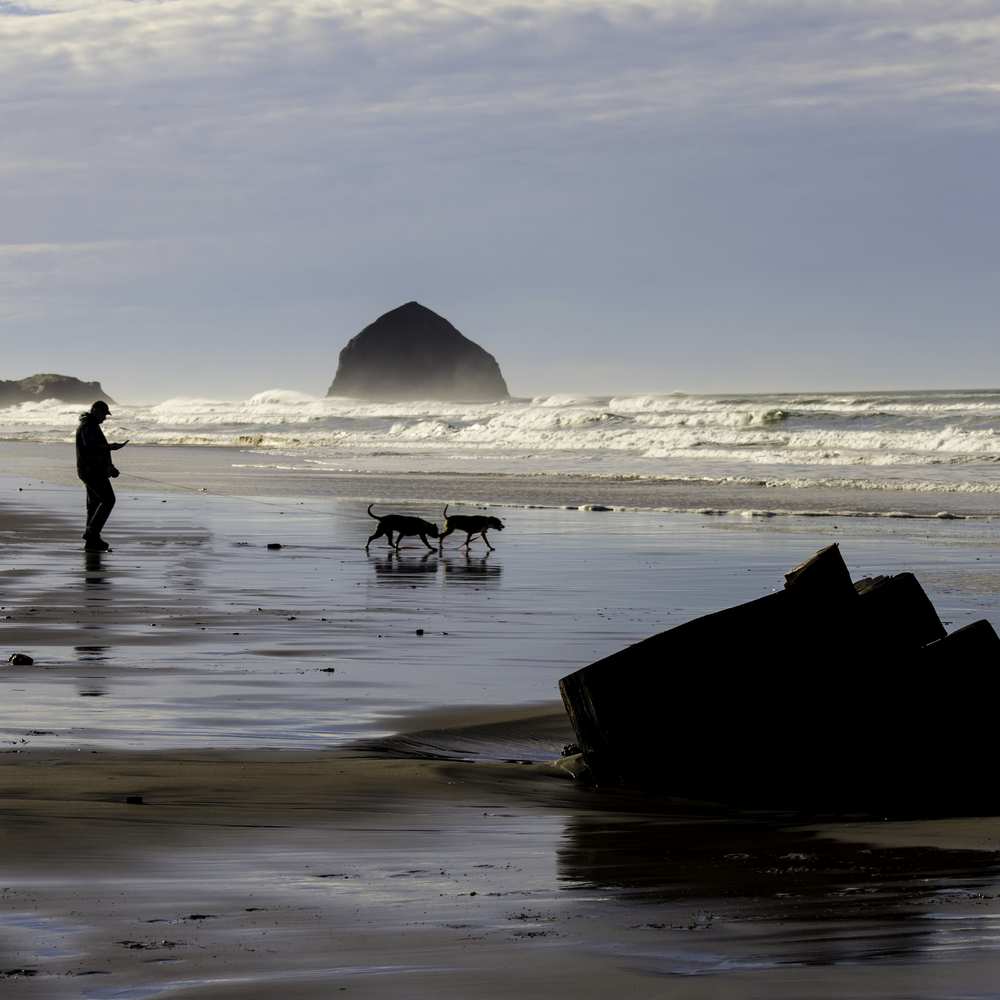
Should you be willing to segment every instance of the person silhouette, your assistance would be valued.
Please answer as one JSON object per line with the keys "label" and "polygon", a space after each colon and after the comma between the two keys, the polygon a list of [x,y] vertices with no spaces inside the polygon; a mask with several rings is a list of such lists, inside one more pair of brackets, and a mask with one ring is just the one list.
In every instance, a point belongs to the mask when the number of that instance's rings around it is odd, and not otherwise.
{"label": "person silhouette", "polygon": [[95,551],[109,550],[110,546],[101,538],[101,532],[115,504],[116,499],[110,480],[119,476],[119,471],[112,463],[110,453],[125,446],[129,441],[108,443],[100,425],[110,414],[109,406],[104,400],[97,400],[89,410],[80,415],[80,422],[76,434],[76,455],[78,475],[85,485],[87,494],[87,522],[83,536],[86,550]]}

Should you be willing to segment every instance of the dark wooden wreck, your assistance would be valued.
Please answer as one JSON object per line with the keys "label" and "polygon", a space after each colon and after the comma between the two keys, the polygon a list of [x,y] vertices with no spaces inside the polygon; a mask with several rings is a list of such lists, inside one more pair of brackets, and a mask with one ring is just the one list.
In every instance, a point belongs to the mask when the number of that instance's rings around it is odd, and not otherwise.
{"label": "dark wooden wreck", "polygon": [[756,808],[889,815],[1000,814],[1000,790],[994,770],[994,715],[1000,699],[1000,639],[988,621],[978,621],[948,634],[915,577],[909,573],[852,581],[837,545],[831,545],[788,573],[783,591],[696,619],[635,644],[563,678],[559,683],[589,774],[596,785],[646,790],[686,799]]}

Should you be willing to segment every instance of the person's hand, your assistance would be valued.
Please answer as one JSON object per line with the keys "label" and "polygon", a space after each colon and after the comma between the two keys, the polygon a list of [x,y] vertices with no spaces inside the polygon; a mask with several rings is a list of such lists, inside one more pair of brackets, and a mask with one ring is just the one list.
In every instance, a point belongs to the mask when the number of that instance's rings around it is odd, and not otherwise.
{"label": "person's hand", "polygon": [[110,443],[110,450],[117,450],[122,448],[129,443],[130,438],[125,441],[121,442]]}
{"label": "person's hand", "polygon": [[120,475],[120,471],[116,468],[112,466],[109,471],[109,476],[112,478],[116,478]]}

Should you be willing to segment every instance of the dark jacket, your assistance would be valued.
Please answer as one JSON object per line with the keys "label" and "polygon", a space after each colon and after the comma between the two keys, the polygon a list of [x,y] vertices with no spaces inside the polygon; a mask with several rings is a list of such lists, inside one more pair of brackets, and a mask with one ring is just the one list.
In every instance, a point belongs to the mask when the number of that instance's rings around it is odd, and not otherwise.
{"label": "dark jacket", "polygon": [[113,465],[110,455],[112,448],[108,442],[98,422],[89,413],[82,416],[76,434],[76,455],[78,475],[81,479],[100,477],[106,478],[118,475],[118,471]]}

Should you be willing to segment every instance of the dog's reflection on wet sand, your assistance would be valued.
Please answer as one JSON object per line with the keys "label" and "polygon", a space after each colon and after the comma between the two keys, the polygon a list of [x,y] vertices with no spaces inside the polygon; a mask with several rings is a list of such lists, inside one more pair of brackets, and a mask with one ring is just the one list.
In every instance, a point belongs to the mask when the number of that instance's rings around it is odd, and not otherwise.
{"label": "dog's reflection on wet sand", "polygon": [[426,551],[419,555],[399,554],[391,551],[385,555],[368,554],[368,560],[374,569],[377,579],[387,583],[401,582],[401,577],[426,577],[438,573],[438,561],[434,552]]}
{"label": "dog's reflection on wet sand", "polygon": [[490,584],[499,584],[502,573],[502,563],[497,561],[490,562],[491,552],[479,556],[459,555],[443,557],[440,559],[443,574],[446,582],[460,582],[465,581],[477,583],[481,585]]}
{"label": "dog's reflection on wet sand", "polygon": [[405,552],[399,553],[391,552],[383,556],[370,554],[368,560],[375,571],[376,579],[383,583],[392,584],[415,580],[426,582],[440,571],[444,583],[474,583],[480,586],[499,584],[502,576],[502,562],[490,562],[490,552],[480,556],[458,554],[440,557],[433,552],[413,553]]}

